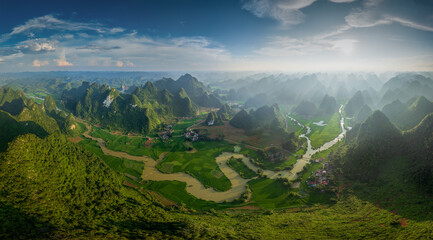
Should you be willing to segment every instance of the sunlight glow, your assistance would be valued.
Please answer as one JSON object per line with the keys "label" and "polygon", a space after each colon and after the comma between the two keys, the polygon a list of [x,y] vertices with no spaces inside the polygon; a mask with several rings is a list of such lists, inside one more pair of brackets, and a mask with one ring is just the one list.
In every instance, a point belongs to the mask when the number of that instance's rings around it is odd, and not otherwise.
{"label": "sunlight glow", "polygon": [[356,40],[348,39],[342,39],[344,40],[340,40],[335,43],[334,48],[335,48],[341,51],[342,53],[347,54],[347,55],[352,53],[354,48],[354,43],[358,42]]}

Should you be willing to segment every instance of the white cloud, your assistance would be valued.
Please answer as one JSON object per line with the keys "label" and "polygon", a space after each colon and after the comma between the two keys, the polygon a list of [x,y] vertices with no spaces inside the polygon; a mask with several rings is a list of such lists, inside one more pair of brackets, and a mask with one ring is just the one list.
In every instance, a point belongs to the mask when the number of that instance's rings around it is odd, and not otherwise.
{"label": "white cloud", "polygon": [[364,3],[364,6],[369,8],[370,7],[374,7],[378,5],[382,2],[384,1],[382,0],[364,0],[363,5]]}
{"label": "white cloud", "polygon": [[350,27],[357,28],[362,28],[373,27],[387,24],[398,23],[404,26],[424,31],[433,31],[433,27],[414,22],[414,21],[391,14],[387,14],[386,8],[381,10],[381,4],[385,0],[366,0],[363,2],[364,8],[354,10],[350,14],[345,17],[346,22]]}
{"label": "white cloud", "polygon": [[98,24],[81,23],[63,20],[58,19],[51,15],[43,16],[28,20],[25,24],[15,27],[9,35],[14,35],[28,32],[34,30],[40,30],[51,29],[49,30],[58,29],[65,29],[70,31],[91,30],[97,31],[99,28]]}
{"label": "white cloud", "polygon": [[26,54],[27,53],[33,54],[34,53],[42,53],[54,51],[57,50],[55,46],[56,42],[52,41],[48,41],[47,39],[30,39],[32,40],[27,40],[20,43],[16,47],[16,49]]}
{"label": "white cloud", "polygon": [[111,29],[110,28],[109,32],[114,34],[115,33],[120,33],[125,31],[125,29],[118,27],[116,27]]}
{"label": "white cloud", "polygon": [[299,10],[309,6],[317,0],[248,0],[243,2],[242,8],[252,13],[258,17],[263,18],[271,18],[275,19],[279,21],[284,25],[293,25],[298,24],[302,22],[305,15]]}
{"label": "white cloud", "polygon": [[351,39],[341,39],[339,40],[335,40],[337,41],[333,42],[333,49],[339,50],[340,51],[345,54],[351,54],[354,48],[354,44],[358,42],[357,40]]}
{"label": "white cloud", "polygon": [[[121,46],[123,47],[109,53],[113,59],[123,59],[123,66],[132,67],[137,65],[146,67],[150,69],[154,68],[157,69],[165,68],[174,69],[188,69],[193,68],[198,69],[203,66],[207,67],[213,64],[222,64],[227,62],[231,57],[229,53],[222,47],[206,38],[200,37],[187,37],[167,39],[153,39],[145,36],[139,37],[131,37],[127,36],[122,38],[102,39],[97,40],[93,44],[100,46]],[[106,65],[113,64],[111,59]]]}
{"label": "white cloud", "polygon": [[425,31],[433,32],[433,27],[427,26],[420,24],[414,22],[409,20],[397,17],[389,16],[387,16],[386,19],[390,20],[388,21],[396,22],[408,27],[420,30]]}
{"label": "white cloud", "polygon": [[57,64],[57,66],[61,67],[68,66],[72,66],[74,65],[66,60],[66,54],[64,49],[60,54],[59,59],[54,59],[54,60]]}
{"label": "white cloud", "polygon": [[385,19],[378,11],[372,10],[356,10],[358,11],[354,11],[345,17],[345,19],[348,25],[352,27],[357,28],[372,27],[385,24],[389,24],[392,22],[388,19]]}
{"label": "white cloud", "polygon": [[32,66],[34,67],[38,67],[45,66],[49,64],[49,62],[45,60],[42,61],[35,59],[33,62]]}
{"label": "white cloud", "polygon": [[57,18],[52,15],[47,15],[35,18],[29,20],[22,25],[13,28],[11,32],[8,35],[9,37],[14,35],[23,34],[32,34],[34,37],[34,31],[51,30],[81,31],[93,31],[99,33],[108,33],[113,34],[120,33],[125,31],[124,29],[119,27],[109,28],[103,26],[99,23],[88,23],[72,21],[68,20],[64,20]]}
{"label": "white cloud", "polygon": [[386,15],[379,12],[374,9],[368,9],[366,10],[358,10],[351,13],[345,17],[346,22],[350,27],[359,28],[374,27],[380,25],[390,24],[394,23],[398,23],[404,26],[424,31],[428,31],[433,32],[433,27],[428,26],[420,24],[410,20],[390,15]]}
{"label": "white cloud", "polygon": [[357,0],[328,0],[335,3],[348,3],[356,1]]}
{"label": "white cloud", "polygon": [[352,39],[344,39],[330,40],[314,38],[297,39],[288,37],[274,37],[266,46],[256,51],[259,55],[273,57],[294,58],[298,56],[304,56],[302,57],[324,54],[332,53],[332,52],[336,53],[340,52],[345,53],[349,53],[353,50],[354,44],[359,41]]}
{"label": "white cloud", "polygon": [[[280,22],[286,26],[295,25],[301,23],[305,17],[304,13],[299,10],[309,6],[317,0],[244,0],[242,7],[243,9],[248,11],[260,18],[271,18],[276,20]],[[353,2],[356,0],[328,0],[335,3],[348,3]]]}

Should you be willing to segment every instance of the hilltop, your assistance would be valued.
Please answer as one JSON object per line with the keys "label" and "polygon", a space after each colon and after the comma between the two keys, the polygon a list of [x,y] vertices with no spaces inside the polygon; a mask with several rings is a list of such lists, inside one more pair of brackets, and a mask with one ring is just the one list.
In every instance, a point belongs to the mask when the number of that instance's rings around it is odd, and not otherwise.
{"label": "hilltop", "polygon": [[64,92],[62,98],[67,108],[83,119],[90,120],[110,128],[118,128],[130,131],[134,131],[143,133],[147,133],[157,128],[159,124],[171,117],[176,117],[195,116],[197,113],[197,107],[188,96],[184,89],[180,89],[175,95],[165,90],[159,91],[152,82],[148,82],[142,87],[137,87],[132,94],[122,94],[117,90],[112,88],[107,85],[99,85],[95,83],[91,84],[87,82],[83,82],[82,86]]}
{"label": "hilltop", "polygon": [[268,129],[276,131],[283,129],[285,129],[285,122],[284,118],[280,112],[277,104],[270,106],[265,106],[261,107],[256,110],[251,110],[249,113],[244,110],[242,110],[235,115],[230,122],[232,126],[246,130],[251,130],[255,129],[260,128]]}
{"label": "hilltop", "polygon": [[397,100],[383,107],[383,111],[399,128],[403,130],[407,130],[412,128],[416,126],[424,117],[433,111],[433,103],[425,98],[424,96],[420,96],[414,100],[410,100],[405,104],[398,100]]}
{"label": "hilltop", "polygon": [[44,137],[55,132],[60,132],[72,136],[78,135],[81,131],[81,127],[75,120],[72,114],[66,114],[65,112],[58,110],[54,101],[51,96],[48,95],[45,100],[44,104],[37,104],[31,99],[26,97],[24,93],[20,90],[14,90],[8,87],[0,88],[0,132],[2,136],[0,143],[0,151],[5,150],[8,142],[12,140],[17,136],[28,133],[33,133],[40,137]]}
{"label": "hilltop", "polygon": [[159,80],[154,82],[155,86],[160,90],[164,90],[165,89],[174,94],[184,89],[191,99],[195,103],[200,106],[205,107],[220,107],[223,105],[220,99],[214,94],[209,92],[209,91],[203,83],[199,81],[194,77],[189,74],[185,74],[180,77],[176,80],[169,78],[163,78]]}

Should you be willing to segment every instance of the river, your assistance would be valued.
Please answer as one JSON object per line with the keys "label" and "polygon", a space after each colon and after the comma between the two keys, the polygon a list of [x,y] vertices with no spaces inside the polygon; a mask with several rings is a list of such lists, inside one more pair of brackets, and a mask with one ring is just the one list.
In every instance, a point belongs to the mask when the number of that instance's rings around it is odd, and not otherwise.
{"label": "river", "polygon": [[[219,202],[232,201],[240,197],[245,192],[247,182],[252,179],[242,179],[239,174],[227,165],[227,161],[230,157],[241,158],[247,167],[255,171],[260,170],[246,156],[236,153],[223,153],[215,159],[217,164],[226,177],[230,180],[232,187],[230,190],[224,192],[216,191],[212,188],[205,188],[203,184],[195,178],[190,175],[183,172],[173,173],[161,173],[156,167],[157,163],[165,158],[166,153],[161,154],[158,161],[146,156],[135,156],[122,152],[113,151],[107,148],[104,140],[89,135],[91,128],[86,122],[87,131],[83,135],[86,137],[97,141],[104,154],[137,161],[141,161],[145,163],[145,168],[141,177],[144,180],[162,181],[169,180],[175,180],[187,183],[186,191],[198,198],[209,201]],[[342,131],[335,139],[326,143],[317,149],[312,149],[311,142],[307,135],[311,133],[311,128],[307,127],[306,133],[298,136],[307,139],[307,150],[303,156],[297,161],[292,169],[277,172],[263,169],[263,174],[269,178],[274,179],[282,177],[292,180],[296,179],[299,172],[303,170],[304,166],[310,162],[312,155],[320,151],[323,151],[331,147],[343,138],[346,133],[344,126],[344,119],[342,115],[342,110],[343,104],[339,107],[340,120],[340,124]],[[300,126],[305,127],[294,118],[287,116]],[[300,187],[298,185],[293,187]]]}

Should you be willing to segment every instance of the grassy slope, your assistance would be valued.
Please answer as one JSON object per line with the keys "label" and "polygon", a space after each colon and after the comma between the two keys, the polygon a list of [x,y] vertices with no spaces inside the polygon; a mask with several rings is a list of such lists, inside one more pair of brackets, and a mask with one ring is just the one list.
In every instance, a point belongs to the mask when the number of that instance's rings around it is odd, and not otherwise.
{"label": "grassy slope", "polygon": [[407,218],[419,221],[433,220],[433,196],[422,191],[422,189],[416,187],[410,179],[410,176],[406,176],[401,173],[405,172],[410,166],[411,161],[404,156],[392,158],[387,164],[383,166],[381,175],[376,182],[378,184],[364,184],[351,181],[354,192],[359,198],[363,199],[375,204],[375,205],[393,212]]}
{"label": "grassy slope", "polygon": [[191,126],[197,122],[199,120],[203,119],[203,113],[202,115],[191,119],[184,119],[179,123],[178,123],[174,126],[173,127],[174,132],[173,135],[178,135],[182,134],[185,130],[187,128]]}
{"label": "grassy slope", "polygon": [[216,209],[225,208],[224,204],[218,204],[214,202],[210,201],[206,201],[201,199],[199,199],[189,193],[185,190],[186,186],[186,182],[174,181],[148,181],[144,184],[140,184],[139,186],[152,191],[157,192],[161,194],[168,199],[173,201],[179,204],[185,204],[186,207],[198,210],[208,210],[212,208]]}
{"label": "grassy slope", "polygon": [[[173,145],[172,143],[164,143],[160,141],[157,142],[150,147],[143,147],[146,139],[141,137],[132,137],[116,135],[111,134],[106,131],[96,127],[93,127],[90,135],[95,137],[100,138],[105,140],[108,148],[115,151],[120,151],[125,152],[132,155],[141,156],[145,155],[153,158],[157,160],[161,153],[169,151]],[[173,138],[173,141],[176,142],[183,141],[183,138]]]}
{"label": "grassy slope", "polygon": [[265,161],[258,155],[257,151],[249,148],[243,147],[241,143],[241,145],[239,145],[243,148],[241,149],[240,153],[251,158],[255,159],[260,163],[262,164],[261,168],[268,170],[274,170],[272,171],[282,170],[286,168],[289,169],[295,164],[298,158],[303,155],[305,150],[301,149],[297,152],[289,156],[289,159],[283,162],[275,162]]}
{"label": "grassy slope", "polygon": [[[261,161],[259,162],[263,164],[262,168],[264,169],[276,171],[282,170],[288,168],[286,169],[290,169],[297,161],[297,157],[295,155],[297,154],[293,154],[291,155],[290,155],[288,160],[281,162],[275,162],[265,161]],[[301,150],[296,153],[298,154],[299,152],[301,156],[303,151],[304,150]]]}
{"label": "grassy slope", "polygon": [[215,141],[207,142],[202,141],[196,142],[193,145],[197,152],[193,153],[186,153],[184,147],[181,147],[169,153],[163,161],[156,166],[164,172],[187,172],[196,178],[206,186],[215,188],[216,190],[223,191],[230,189],[231,185],[230,181],[224,175],[219,168],[215,160],[215,158],[223,152],[229,152],[233,151],[233,145],[223,141]]}
{"label": "grassy slope", "polygon": [[254,177],[257,176],[257,173],[252,170],[245,165],[242,161],[241,159],[237,159],[233,158],[235,159],[229,159],[227,163],[230,167],[240,174],[241,177],[245,179],[249,179]]}
{"label": "grassy slope", "polygon": [[[353,196],[349,195],[346,199],[328,207],[327,206],[303,207],[291,210],[287,213],[283,212],[269,212],[259,211],[255,212],[235,211],[227,211],[219,213],[190,215],[186,218],[190,221],[189,227],[190,230],[185,232],[185,237],[191,237],[198,233],[193,230],[204,229],[199,236],[205,238],[207,234],[218,235],[222,238],[261,239],[418,239],[430,237],[433,230],[433,226],[432,221],[420,222],[415,222],[408,219],[406,227],[401,226],[402,217],[391,213],[385,210],[377,208],[372,204],[361,200]],[[179,216],[184,219],[184,215]]]}
{"label": "grassy slope", "polygon": [[285,186],[277,180],[265,178],[261,178],[257,179],[254,179],[248,182],[252,191],[252,196],[251,201],[253,204],[265,209],[285,208],[286,207],[298,205],[304,202],[299,196],[292,196],[291,193],[295,193],[298,191],[295,189],[291,189],[290,186]]}
{"label": "grassy slope", "polygon": [[114,156],[104,155],[102,151],[95,141],[89,139],[85,139],[78,144],[84,146],[88,150],[94,153],[100,157],[109,167],[120,173],[126,173],[138,178],[140,178],[145,166],[143,162],[139,162],[127,159],[115,157]]}
{"label": "grassy slope", "polygon": [[[334,195],[331,193],[324,193],[316,191],[312,189],[308,189],[302,190],[302,196],[298,194],[300,191],[298,189],[290,188],[290,186],[286,186],[281,182],[277,180],[273,179],[264,178],[260,178],[249,181],[248,185],[249,184],[253,193],[250,205],[256,205],[264,209],[281,209],[299,206],[313,205],[318,204],[328,204]],[[308,178],[307,173],[309,172],[305,172],[307,178]],[[313,170],[309,168],[308,170]]]}
{"label": "grassy slope", "polygon": [[312,122],[316,122],[318,121],[313,121],[308,125],[311,127],[312,131],[308,138],[310,138],[313,149],[315,149],[321,146],[325,143],[330,141],[336,137],[341,133],[341,131],[339,123],[339,114],[337,111],[331,118],[327,118],[330,120],[324,119],[319,119],[320,122],[320,120],[324,120],[327,125],[325,126],[318,126],[312,123]]}

